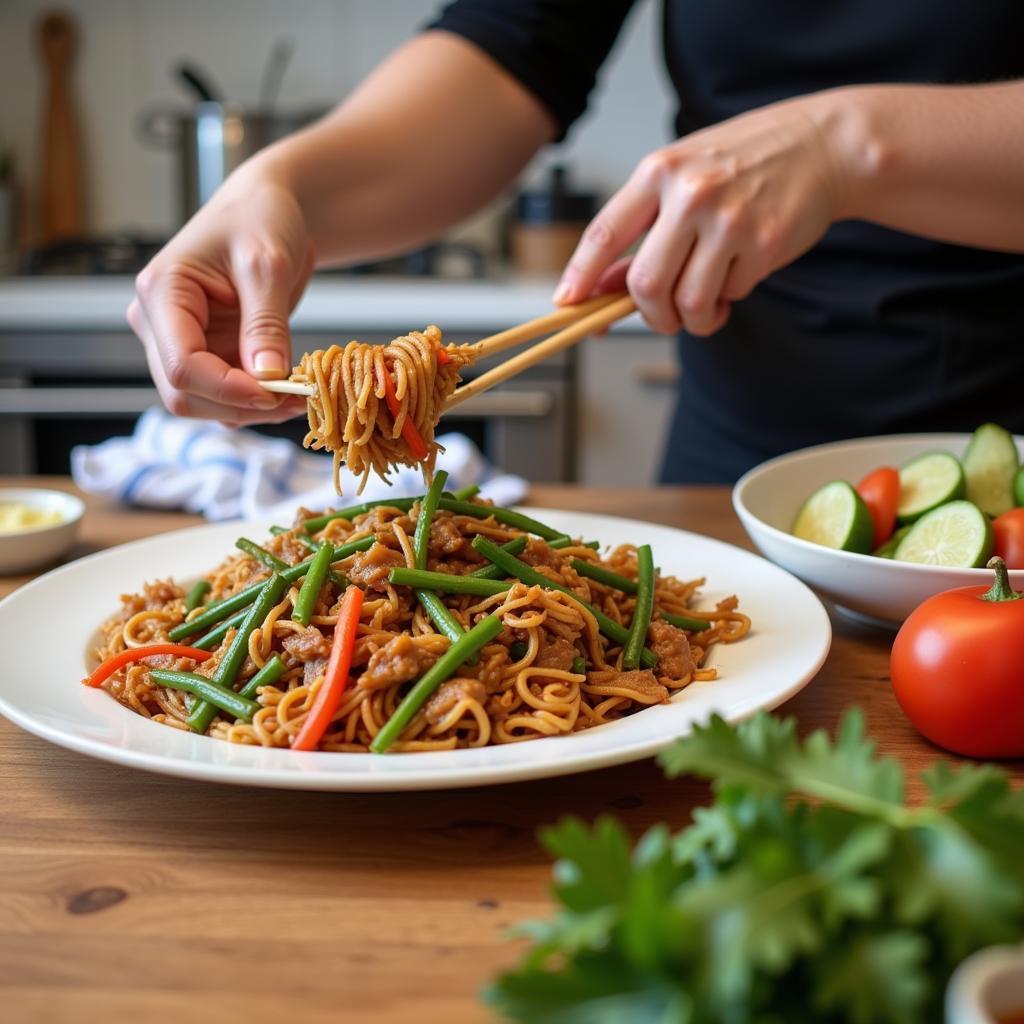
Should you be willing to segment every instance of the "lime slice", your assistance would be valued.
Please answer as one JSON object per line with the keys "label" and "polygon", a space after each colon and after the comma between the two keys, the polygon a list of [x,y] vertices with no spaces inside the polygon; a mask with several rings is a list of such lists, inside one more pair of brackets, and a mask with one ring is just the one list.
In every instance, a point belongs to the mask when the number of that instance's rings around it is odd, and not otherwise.
{"label": "lime slice", "polygon": [[844,481],[834,481],[823,486],[813,493],[800,510],[794,523],[792,533],[799,538],[831,548],[862,553],[870,551],[874,530],[872,518],[862,498],[850,484]]}
{"label": "lime slice", "polygon": [[963,498],[965,493],[965,483],[963,470],[958,461],[948,452],[933,452],[924,454],[912,460],[900,469],[900,489],[897,516],[901,522],[912,522],[930,510],[950,501]]}
{"label": "lime slice", "polygon": [[1017,448],[1012,435],[1005,429],[993,423],[985,423],[975,431],[963,459],[963,466],[966,483],[966,497],[993,518],[1014,507],[1014,485],[1019,463]]}
{"label": "lime slice", "polygon": [[912,527],[908,524],[897,528],[890,538],[872,552],[873,556],[892,559],[900,543]]}
{"label": "lime slice", "polygon": [[898,546],[893,557],[898,561],[953,567],[977,567],[985,565],[992,553],[992,531],[987,517],[976,505],[964,500],[956,500],[945,504],[925,514],[914,524]]}

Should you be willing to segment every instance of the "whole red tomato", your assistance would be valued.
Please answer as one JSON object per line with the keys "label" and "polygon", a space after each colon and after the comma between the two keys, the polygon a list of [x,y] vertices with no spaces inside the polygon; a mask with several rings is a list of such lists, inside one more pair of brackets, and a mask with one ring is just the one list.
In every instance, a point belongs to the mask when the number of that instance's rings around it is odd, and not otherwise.
{"label": "whole red tomato", "polygon": [[995,554],[1002,558],[1010,569],[1024,569],[1024,507],[1018,507],[1010,510],[993,520],[992,525]]}
{"label": "whole red tomato", "polygon": [[1024,756],[1024,600],[1011,589],[1004,562],[996,557],[988,564],[997,572],[993,587],[975,586],[946,591],[923,602],[908,618],[896,636],[891,655],[891,677],[897,700],[912,723],[931,741],[953,752],[971,757],[992,758]]}

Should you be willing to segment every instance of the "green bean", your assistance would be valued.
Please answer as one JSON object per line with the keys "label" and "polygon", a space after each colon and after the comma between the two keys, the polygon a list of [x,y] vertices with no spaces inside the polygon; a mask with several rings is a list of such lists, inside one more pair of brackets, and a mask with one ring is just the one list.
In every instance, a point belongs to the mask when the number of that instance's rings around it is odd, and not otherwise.
{"label": "green bean", "polygon": [[206,595],[211,590],[211,583],[207,580],[201,579],[195,583],[186,596],[185,601],[185,605],[186,613],[190,612],[202,604]]}
{"label": "green bean", "polygon": [[447,478],[447,473],[443,470],[436,473],[427,492],[420,502],[413,543],[415,558],[415,568],[425,570],[427,566],[429,550],[431,527]]}
{"label": "green bean", "polygon": [[636,600],[628,639],[624,649],[622,663],[624,669],[631,670],[638,668],[645,646],[652,615],[654,599],[654,570],[652,550],[649,544],[644,544],[637,547],[636,554],[638,571]]}
{"label": "green bean", "polygon": [[582,542],[567,536],[564,536],[548,542],[549,547],[556,550],[574,546],[584,546],[596,550],[599,548],[599,541],[594,541]]}
{"label": "green bean", "polygon": [[384,753],[397,739],[426,701],[444,681],[450,677],[467,659],[496,637],[503,627],[501,622],[495,615],[488,615],[451,646],[423,675],[411,689],[371,743],[369,748],[376,753]]}
{"label": "green bean", "polygon": [[[475,578],[494,579],[502,579],[505,575],[503,570],[493,563],[489,563],[467,574]],[[513,555],[520,553],[526,546],[528,537],[520,536],[502,545],[501,549]]]}
{"label": "green bean", "polygon": [[[491,563],[474,570],[469,575],[477,578],[492,579],[503,579],[507,574],[497,565]],[[501,549],[516,556],[527,546],[527,536],[521,536],[501,545]],[[556,549],[572,546],[575,542],[570,537],[561,537],[548,542],[549,547]],[[597,542],[589,542],[596,547]]]}
{"label": "green bean", "polygon": [[308,626],[328,573],[333,553],[332,546],[325,544],[314,556],[294,604],[291,619],[303,626]]}
{"label": "green bean", "polygon": [[211,650],[218,646],[230,628],[234,628],[240,625],[248,612],[248,608],[243,608],[195,641],[190,641],[190,646],[203,650]]}
{"label": "green bean", "polygon": [[657,614],[659,618],[680,629],[692,632],[698,632],[710,629],[711,621],[699,619],[663,612]]}
{"label": "green bean", "polygon": [[567,537],[564,533],[553,529],[523,514],[497,506],[492,506],[446,498],[442,498],[439,504],[441,509],[477,518],[485,519],[492,516],[497,521],[550,541]]}
{"label": "green bean", "polygon": [[472,484],[459,489],[452,493],[455,500],[466,501],[478,494],[480,490],[480,486],[476,484]]}
{"label": "green bean", "polygon": [[[617,643],[625,645],[629,637],[629,631],[581,598],[567,587],[548,578],[527,564],[504,552],[482,535],[478,535],[473,542],[473,547],[480,553],[503,568],[509,574],[530,585],[538,585],[547,589],[558,590],[565,593],[593,615],[601,632],[607,637]],[[654,668],[657,664],[657,658],[652,651],[644,649],[641,654],[641,660],[645,667]]]}
{"label": "green bean", "polygon": [[253,675],[238,691],[239,697],[256,700],[258,688],[275,683],[284,672],[285,666],[279,655],[275,653],[258,672]]}
{"label": "green bean", "polygon": [[241,537],[234,542],[236,547],[261,563],[275,571],[280,571],[289,568],[288,564],[278,557],[247,538]]}
{"label": "green bean", "polygon": [[387,499],[367,501],[358,505],[324,514],[305,520],[302,527],[310,534],[319,532],[330,522],[337,519],[346,519],[350,520],[376,507],[393,507],[403,511],[409,511],[420,498],[393,498]]}
{"label": "green bean", "polygon": [[580,576],[581,575],[628,594],[635,594],[637,590],[637,581],[621,575],[600,565],[577,558],[573,558],[570,564]]}
{"label": "green bean", "polygon": [[[168,634],[169,639],[174,642],[186,637],[191,636],[220,622],[226,617],[251,604],[255,600],[265,581],[260,581],[237,593],[207,606],[201,614],[173,628]],[[366,550],[375,543],[375,538],[371,535],[334,548],[332,561],[338,561],[360,551]],[[309,559],[281,571],[282,577],[288,582],[295,582],[306,574],[312,559]]]}
{"label": "green bean", "polygon": [[459,640],[466,632],[459,622],[444,604],[440,597],[432,591],[419,589],[416,594],[424,610],[440,633],[445,636],[453,643]]}
{"label": "green bean", "polygon": [[[214,682],[226,688],[231,688],[247,654],[250,635],[264,620],[270,611],[279,601],[288,583],[282,573],[274,573],[262,586],[258,595],[239,627],[227,650],[222,657],[212,676]],[[214,704],[201,699],[191,707],[187,723],[190,728],[199,733],[205,733],[216,713]]]}
{"label": "green bean", "polygon": [[[571,565],[579,574],[587,577],[628,594],[635,594],[637,590],[637,581],[621,575],[596,564],[580,559],[573,559]],[[658,617],[681,629],[696,632],[707,630],[711,626],[708,621],[662,612],[658,612]]]}
{"label": "green bean", "polygon": [[149,674],[151,679],[163,686],[179,689],[192,694],[198,698],[196,706],[207,705],[221,710],[245,721],[250,721],[260,706],[254,701],[246,698],[204,676],[198,674],[157,669],[152,669]]}
{"label": "green bean", "polygon": [[446,593],[465,593],[481,596],[490,596],[507,591],[512,583],[494,581],[466,575],[459,575],[396,567],[390,571],[389,578],[392,583],[411,587],[415,589],[422,589]]}
{"label": "green bean", "polygon": [[585,658],[582,656],[576,656],[573,661],[571,668],[572,674],[585,674],[586,666]]}
{"label": "green bean", "polygon": [[[296,540],[309,550],[315,553],[321,549],[326,542],[315,540],[299,530],[293,530],[280,526],[270,526],[270,533],[275,536],[287,533],[291,533]],[[350,582],[345,575],[332,569],[328,573],[328,578],[341,590],[346,589]]]}

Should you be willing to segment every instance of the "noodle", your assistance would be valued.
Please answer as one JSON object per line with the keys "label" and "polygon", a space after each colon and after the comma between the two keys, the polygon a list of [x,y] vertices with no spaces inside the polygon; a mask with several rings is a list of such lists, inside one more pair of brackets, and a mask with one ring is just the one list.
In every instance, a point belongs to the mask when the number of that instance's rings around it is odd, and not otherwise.
{"label": "noodle", "polygon": [[[703,579],[685,581],[659,574],[655,581],[655,615],[646,640],[659,661],[656,670],[622,670],[622,648],[603,635],[593,613],[564,592],[515,582],[494,596],[444,595],[444,604],[465,630],[489,614],[501,620],[501,632],[480,650],[477,663],[463,665],[430,696],[391,749],[406,752],[475,747],[566,735],[620,719],[665,701],[695,680],[715,679],[716,671],[705,663],[712,645],[740,640],[751,626],[732,596],[703,612],[690,608]],[[412,540],[419,504],[408,512],[382,505],[352,519],[332,519],[316,537],[336,543],[373,534],[374,546],[334,563],[336,569],[365,590],[348,686],[318,747],[323,751],[366,751],[415,681],[449,648],[449,640],[437,632],[410,588],[390,583],[390,568],[414,566]],[[256,693],[259,709],[249,723],[219,712],[207,734],[227,742],[286,749],[298,734],[321,686],[343,589],[329,580],[322,588],[307,628],[290,619],[300,588],[293,584],[248,637],[248,653],[235,684],[237,690],[276,654],[285,666],[279,678]],[[544,576],[564,585],[614,621],[628,628],[636,598],[574,571],[572,559],[587,559],[630,579],[637,575],[636,549],[621,544],[604,557],[580,542],[558,549],[530,536],[520,557]],[[235,634],[232,629],[204,663],[168,654],[153,656],[120,669],[103,685],[118,702],[157,723],[186,729],[190,697],[150,680],[150,669],[169,668],[211,676]],[[101,661],[130,647],[168,641],[168,631],[186,620],[183,587],[160,580],[123,599],[123,610],[102,627],[103,640],[95,654]],[[431,528],[428,569],[461,576],[482,564],[471,542],[478,532],[502,544],[523,534],[495,520],[438,510]],[[270,575],[267,568],[247,554],[233,554],[208,574],[211,602],[231,595]],[[291,566],[309,556],[292,530],[269,539],[264,547]],[[709,629],[689,633],[656,618],[661,612],[708,620]]]}
{"label": "noodle", "polygon": [[[332,452],[335,490],[341,494],[339,470],[343,462],[360,480],[357,493],[362,491],[372,469],[387,483],[390,470],[395,465],[420,466],[429,484],[439,448],[433,435],[444,406],[460,379],[460,370],[473,362],[470,346],[441,346],[441,330],[431,325],[422,332],[414,331],[383,346],[351,341],[343,348],[336,345],[304,355],[290,377],[293,381],[316,385],[316,394],[308,399],[309,430],[302,444],[309,449]],[[419,458],[402,432],[407,420],[426,448]],[[392,412],[387,399],[389,381],[393,389],[398,411]]]}

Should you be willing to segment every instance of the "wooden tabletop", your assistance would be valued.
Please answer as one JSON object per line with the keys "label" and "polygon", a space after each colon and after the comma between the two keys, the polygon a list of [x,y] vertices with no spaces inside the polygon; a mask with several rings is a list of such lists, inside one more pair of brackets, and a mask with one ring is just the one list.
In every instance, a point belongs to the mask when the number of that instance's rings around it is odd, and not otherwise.
{"label": "wooden tabletop", "polygon": [[[105,764],[49,745],[0,720],[0,1018],[12,1021],[281,1021],[377,1024],[412,1021],[464,1024],[492,1019],[476,995],[494,973],[515,961],[520,948],[502,935],[511,923],[548,912],[549,861],[534,839],[537,827],[569,812],[588,818],[615,812],[637,833],[662,820],[680,827],[708,790],[693,780],[666,781],[652,761],[557,779],[477,789],[405,794],[344,794],[248,789],[169,778]],[[816,680],[781,710],[797,716],[802,730],[834,728],[843,709],[859,703],[882,750],[918,770],[942,755],[917,736],[897,707],[888,684],[887,663],[891,635],[833,615],[835,638],[830,656]],[[724,487],[617,491],[545,486],[531,493],[530,504],[633,516],[701,532],[749,549]],[[118,509],[91,499],[75,555],[200,521],[194,516]],[[0,597],[25,580],[0,578]]]}

